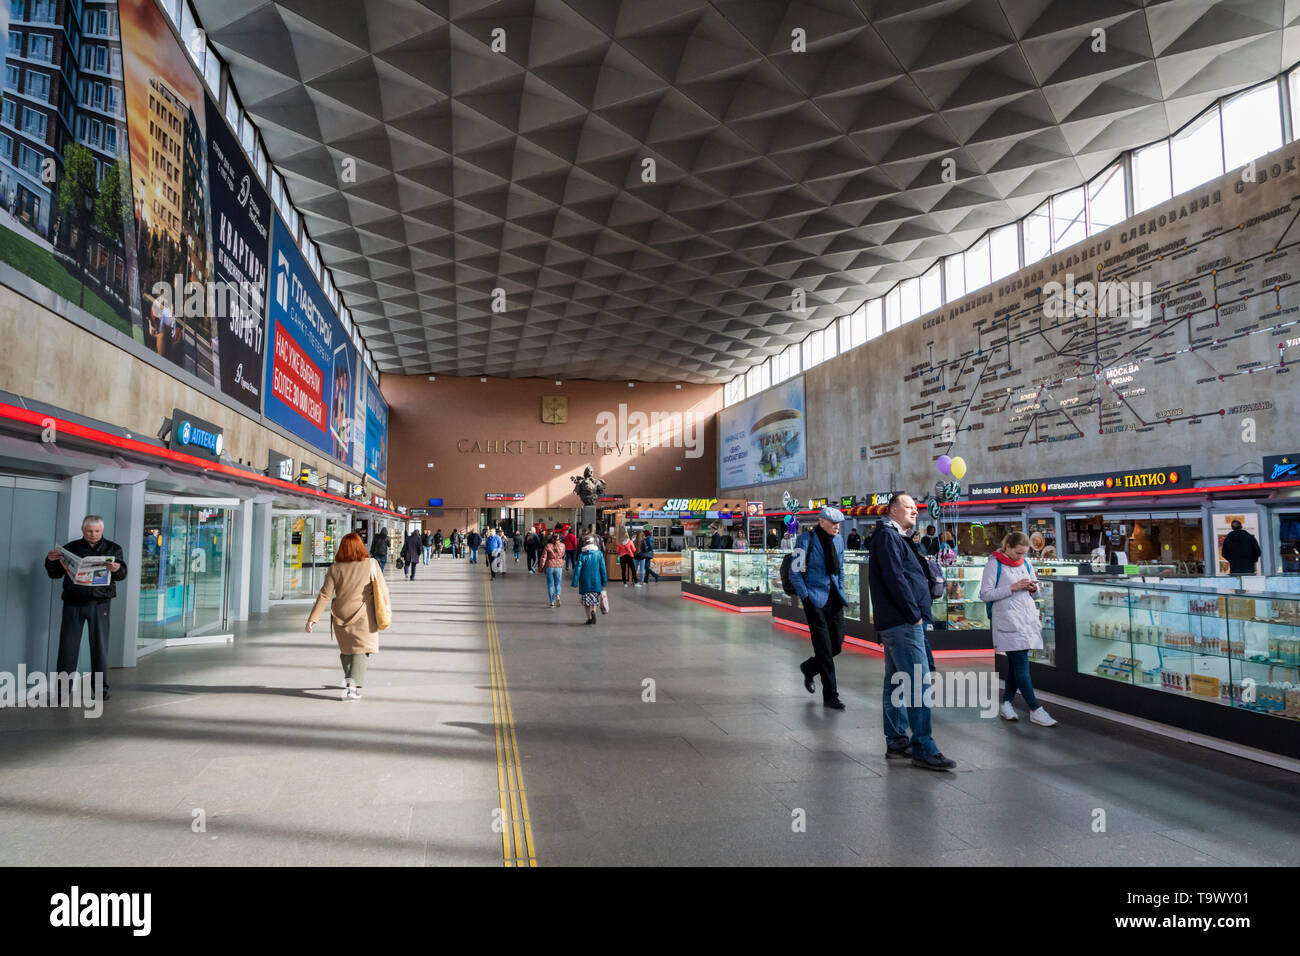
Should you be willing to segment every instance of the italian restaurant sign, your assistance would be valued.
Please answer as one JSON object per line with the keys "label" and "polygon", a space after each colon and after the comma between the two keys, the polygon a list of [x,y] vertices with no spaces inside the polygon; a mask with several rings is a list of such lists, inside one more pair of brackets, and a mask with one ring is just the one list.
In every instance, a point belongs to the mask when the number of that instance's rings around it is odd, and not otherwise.
{"label": "italian restaurant sign", "polygon": [[981,484],[971,483],[966,494],[971,499],[1097,494],[1102,495],[1113,492],[1143,490],[1169,490],[1191,486],[1190,464],[1163,468],[1097,473],[1065,477],[1045,477],[1019,478],[1009,482]]}

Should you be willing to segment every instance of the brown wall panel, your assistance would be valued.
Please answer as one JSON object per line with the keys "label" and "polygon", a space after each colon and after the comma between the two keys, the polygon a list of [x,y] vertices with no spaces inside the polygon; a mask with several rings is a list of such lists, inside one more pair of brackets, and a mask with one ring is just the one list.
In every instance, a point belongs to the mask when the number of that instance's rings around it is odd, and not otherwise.
{"label": "brown wall panel", "polygon": [[[722,404],[722,387],[666,383],[567,381],[558,387],[553,379],[490,379],[383,375],[380,387],[390,406],[390,496],[397,502],[421,508],[432,497],[442,497],[446,509],[490,507],[499,504],[524,508],[579,507],[570,479],[588,465],[607,482],[607,493],[658,498],[715,496],[717,459],[715,421]],[[568,399],[567,424],[542,422],[543,397],[562,396]],[[487,502],[486,493],[523,493],[523,502]],[[672,418],[660,419],[656,428],[654,414],[679,416],[680,428]],[[644,424],[635,417],[637,411],[647,415]]]}

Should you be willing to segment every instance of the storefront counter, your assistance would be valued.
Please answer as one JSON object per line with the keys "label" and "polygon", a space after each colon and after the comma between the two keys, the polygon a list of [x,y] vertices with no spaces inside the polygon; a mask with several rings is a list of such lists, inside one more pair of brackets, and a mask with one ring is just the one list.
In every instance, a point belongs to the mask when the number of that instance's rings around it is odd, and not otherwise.
{"label": "storefront counter", "polygon": [[734,611],[745,612],[768,612],[772,605],[772,590],[780,592],[780,563],[786,552],[747,551],[723,551],[693,549],[682,553],[682,597]]}

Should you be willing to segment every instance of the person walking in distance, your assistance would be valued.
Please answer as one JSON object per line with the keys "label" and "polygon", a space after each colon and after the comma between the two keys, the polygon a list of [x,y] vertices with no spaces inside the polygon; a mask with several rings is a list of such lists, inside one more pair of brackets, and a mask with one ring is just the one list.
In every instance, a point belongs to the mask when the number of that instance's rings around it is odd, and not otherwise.
{"label": "person walking in distance", "polygon": [[487,565],[491,575],[491,580],[495,580],[503,557],[504,546],[502,536],[494,529],[489,529],[484,544]]}
{"label": "person walking in distance", "polygon": [[528,569],[529,574],[535,573],[537,569],[539,556],[541,548],[541,542],[540,537],[535,529],[530,529],[524,538],[524,548],[526,556]]}
{"label": "person walking in distance", "polygon": [[435,559],[440,559],[444,548],[444,539],[442,530],[440,528],[434,531],[433,547]]}
{"label": "person walking in distance", "polygon": [[328,604],[333,635],[338,644],[345,682],[343,700],[359,700],[369,656],[378,651],[379,628],[375,606],[375,588],[381,592],[383,601],[391,605],[386,581],[376,562],[367,560],[367,552],[359,535],[354,532],[343,537],[306,624],[306,632],[310,634]]}
{"label": "person walking in distance", "polygon": [[635,545],[625,530],[623,539],[617,548],[622,582],[625,587],[629,586],[630,580],[635,583],[637,575],[635,564]]}
{"label": "person walking in distance", "polygon": [[518,564],[523,545],[523,534],[516,529],[513,534],[512,538],[513,544],[513,551],[514,563]]}
{"label": "person walking in distance", "polygon": [[1225,537],[1221,547],[1221,557],[1229,563],[1229,574],[1255,575],[1256,563],[1262,554],[1258,540],[1250,533],[1244,529],[1241,520],[1232,520],[1231,530]]}
{"label": "person walking in distance", "polygon": [[[886,513],[869,542],[868,576],[874,627],[882,639],[885,655],[883,718],[888,758],[910,758],[913,766],[938,771],[954,769],[956,762],[943,756],[932,736],[931,708],[924,703],[928,675],[933,668],[924,623],[931,618],[931,571],[911,538],[918,511],[912,496],[900,494],[891,496]],[[895,675],[899,674],[906,707],[894,704]]]}
{"label": "person walking in distance", "polygon": [[578,546],[577,538],[572,529],[566,526],[562,540],[565,551],[565,569],[567,570],[576,559]]}
{"label": "person walking in distance", "polygon": [[1050,727],[1058,723],[1038,704],[1031,681],[1028,658],[1030,650],[1043,648],[1040,614],[1035,599],[1039,584],[1027,557],[1030,541],[1023,532],[1011,532],[1004,537],[1000,549],[994,552],[983,571],[979,599],[991,604],[991,629],[995,652],[1007,654],[1008,668],[1000,715],[1005,721],[1019,720],[1013,706],[1017,689],[1031,710],[1030,719],[1032,723]]}
{"label": "person walking in distance", "polygon": [[802,604],[810,632],[813,656],[799,664],[805,688],[810,694],[815,692],[814,678],[820,674],[824,706],[836,710],[846,709],[838,694],[834,659],[842,650],[844,636],[843,609],[847,602],[844,590],[843,541],[839,534],[843,514],[837,509],[826,507],[821,510],[816,527],[799,535],[795,545],[795,557],[791,565],[789,578]]}
{"label": "person walking in distance", "polygon": [[574,564],[572,586],[579,589],[582,607],[586,616],[585,624],[593,625],[597,623],[599,605],[607,583],[606,561],[596,538],[594,534],[584,537],[581,550]]}
{"label": "person walking in distance", "polygon": [[407,536],[404,542],[401,555],[404,562],[404,567],[411,581],[414,580],[416,567],[421,559],[422,553],[421,537],[419,532],[412,530]]}
{"label": "person walking in distance", "polygon": [[647,531],[642,531],[640,537],[638,556],[641,568],[641,581],[648,585],[651,575],[658,584],[660,576],[653,568],[653,559],[655,553],[653,535]]}
{"label": "person walking in distance", "polygon": [[[122,548],[114,542],[103,537],[104,521],[99,515],[87,515],[82,522],[82,537],[67,543],[62,547],[79,558],[94,557],[109,558],[101,572],[85,584],[78,584],[66,565],[61,549],[53,549],[46,554],[45,569],[50,580],[62,579],[62,597],[63,607],[56,667],[57,674],[70,675],[77,672],[83,629],[87,632],[91,661],[91,690],[83,692],[83,700],[97,687],[101,700],[108,701],[107,661],[110,638],[110,603],[116,596],[116,583],[126,579],[127,569]],[[50,689],[56,697],[67,683],[61,679],[58,687]]]}
{"label": "person walking in distance", "polygon": [[432,535],[426,530],[421,532],[422,564],[429,565],[432,554]]}
{"label": "person walking in distance", "polygon": [[565,568],[566,556],[565,549],[558,533],[552,532],[549,536],[541,557],[542,567],[545,575],[549,600],[549,607],[558,607],[560,603],[560,596],[562,588],[562,576]]}
{"label": "person walking in distance", "polygon": [[387,528],[381,527],[376,533],[370,547],[370,556],[375,558],[382,572],[385,571],[391,544]]}
{"label": "person walking in distance", "polygon": [[482,540],[477,530],[472,528],[468,530],[466,538],[466,544],[468,548],[469,556],[469,564],[477,563],[478,554],[478,550]]}
{"label": "person walking in distance", "polygon": [[862,542],[859,531],[856,525],[849,530],[845,544],[846,550],[855,551],[861,550]]}

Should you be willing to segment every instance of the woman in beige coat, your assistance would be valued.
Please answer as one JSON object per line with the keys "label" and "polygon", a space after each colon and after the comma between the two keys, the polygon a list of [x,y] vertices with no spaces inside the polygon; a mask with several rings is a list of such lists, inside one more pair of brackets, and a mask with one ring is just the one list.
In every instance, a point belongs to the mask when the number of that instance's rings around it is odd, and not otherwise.
{"label": "woman in beige coat", "polygon": [[384,601],[389,602],[389,593],[385,579],[376,562],[370,559],[359,534],[353,532],[343,537],[306,624],[306,633],[312,633],[316,623],[329,604],[333,634],[339,646],[345,681],[344,700],[359,700],[369,655],[378,651],[378,625],[376,617],[374,587],[380,588]]}

